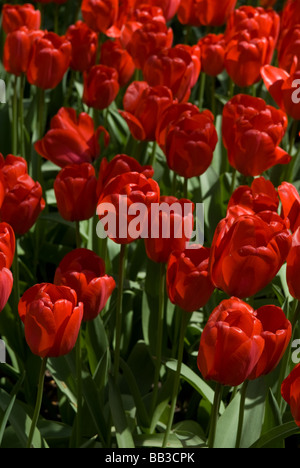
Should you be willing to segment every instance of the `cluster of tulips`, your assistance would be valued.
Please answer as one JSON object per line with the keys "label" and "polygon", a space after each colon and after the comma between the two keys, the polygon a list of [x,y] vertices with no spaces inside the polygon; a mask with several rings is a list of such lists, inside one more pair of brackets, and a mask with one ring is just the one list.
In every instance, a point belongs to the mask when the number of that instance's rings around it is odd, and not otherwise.
{"label": "cluster of tulips", "polygon": [[[199,375],[215,392],[205,446],[214,447],[223,390],[230,389],[231,398],[240,393],[241,399],[236,445],[240,446],[243,430],[243,414],[248,383],[280,371],[276,382],[279,408],[284,400],[294,421],[300,428],[300,363],[291,370],[289,352],[296,333],[300,309],[300,197],[295,182],[299,168],[296,153],[300,104],[294,100],[295,80],[300,80],[300,0],[287,0],[279,15],[275,0],[264,0],[241,6],[234,0],[74,0],[74,22],[62,31],[64,9],[71,0],[37,0],[35,5],[5,3],[2,8],[4,43],[2,54],[3,65],[12,90],[11,153],[0,157],[0,309],[4,315],[7,304],[12,300],[18,332],[24,335],[30,352],[41,359],[41,371],[35,409],[26,444],[31,448],[38,427],[48,361],[76,351],[77,391],[75,427],[77,447],[83,445],[84,400],[82,387],[84,350],[82,338],[88,324],[112,309],[114,332],[109,344],[113,358],[111,372],[115,390],[127,366],[122,359],[122,335],[125,318],[124,291],[131,272],[126,268],[129,249],[142,244],[147,259],[159,267],[157,298],[158,317],[150,411],[157,410],[160,386],[164,377],[163,341],[166,302],[175,306],[179,316],[173,392],[169,395],[167,417],[146,432],[162,434],[162,446],[167,448],[172,434],[185,354],[185,338],[193,312],[204,311],[196,358]],[[22,238],[36,234],[42,214],[55,212],[67,225],[74,227],[74,244],[57,264],[53,275],[26,287],[19,280],[19,243]],[[206,203],[201,180],[211,170],[217,145],[223,146],[220,175],[225,176],[226,194],[221,202],[225,208],[210,239],[206,232],[204,245],[191,242],[196,203]],[[292,305],[278,304],[277,298],[265,296],[263,305],[255,307],[255,298],[273,283],[282,269]],[[103,221],[105,208],[113,206],[119,228],[113,235],[103,223],[107,236],[99,239],[96,222]],[[32,137],[24,119],[24,98],[30,94],[34,96],[37,117]],[[139,219],[139,238],[127,229],[135,216],[129,212],[137,202],[145,206],[147,216]],[[111,118],[113,112],[128,137],[118,154],[111,152],[117,138]],[[162,213],[154,221],[150,214],[155,204],[182,207],[181,213]],[[110,435],[116,430],[116,443],[124,447],[113,407],[106,426]],[[61,86],[65,87],[64,101],[50,115],[51,96]],[[166,222],[172,227],[167,238],[150,236],[153,222],[157,223],[160,233]],[[119,246],[117,271],[111,269],[111,245]],[[98,441],[102,447],[108,447],[112,439],[99,430]],[[121,196],[126,196],[126,213],[119,224]],[[56,172],[50,187],[45,164]],[[44,30],[50,9],[54,14],[53,25]],[[48,206],[46,192],[53,189],[55,202]],[[126,432],[128,446],[132,446],[132,435],[128,425]],[[176,231],[178,226],[189,226],[180,237]],[[88,243],[83,233],[83,227],[88,226]],[[122,224],[127,234],[119,232]]]}

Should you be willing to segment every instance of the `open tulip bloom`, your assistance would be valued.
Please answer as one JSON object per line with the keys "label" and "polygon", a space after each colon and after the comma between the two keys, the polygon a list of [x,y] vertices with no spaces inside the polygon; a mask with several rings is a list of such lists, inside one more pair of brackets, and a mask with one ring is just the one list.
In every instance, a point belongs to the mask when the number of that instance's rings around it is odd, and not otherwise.
{"label": "open tulip bloom", "polygon": [[99,448],[100,463],[202,463],[201,448],[299,448],[300,440],[300,0],[54,0],[8,1],[1,2],[0,143],[0,448]]}

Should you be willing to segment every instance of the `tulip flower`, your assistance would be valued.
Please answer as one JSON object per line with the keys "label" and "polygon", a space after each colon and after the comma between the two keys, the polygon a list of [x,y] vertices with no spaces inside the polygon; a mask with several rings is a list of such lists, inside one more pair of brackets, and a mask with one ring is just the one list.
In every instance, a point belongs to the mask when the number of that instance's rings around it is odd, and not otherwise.
{"label": "tulip flower", "polygon": [[136,69],[132,58],[125,48],[123,48],[119,40],[116,39],[115,41],[109,40],[105,41],[101,46],[100,63],[102,65],[116,69],[118,73],[118,79],[120,87],[125,86],[131,79]]}
{"label": "tulip flower", "polygon": [[[299,45],[300,41],[300,29],[299,24],[295,24],[286,30],[282,32],[280,38],[278,46],[278,64],[280,68],[288,72],[290,72],[292,66],[294,62],[294,58],[298,56]],[[299,71],[300,67],[299,59],[297,61],[295,71]]]}
{"label": "tulip flower", "polygon": [[89,69],[96,64],[96,59],[98,43],[98,37],[97,33],[89,28],[86,23],[81,21],[77,21],[74,25],[70,25],[66,33],[66,39],[71,43],[72,47],[72,56],[70,66],[72,70],[83,72]]}
{"label": "tulip flower", "polygon": [[[171,20],[175,15],[178,9],[180,2],[180,0],[148,0],[147,3],[149,5],[160,7],[166,20],[167,21]],[[135,3],[135,8],[139,8],[139,7],[144,5],[145,4],[145,0],[135,0],[134,5]]]}
{"label": "tulip flower", "polygon": [[260,308],[255,312],[256,317],[260,320],[263,328],[261,335],[265,342],[264,350],[256,365],[248,377],[248,380],[254,380],[263,375],[266,375],[273,371],[278,365],[287,349],[289,343],[292,335],[292,326],[290,322],[286,317],[282,309],[272,305],[268,305]]}
{"label": "tulip flower", "polygon": [[6,268],[10,269],[12,265],[15,253],[16,244],[14,231],[10,225],[4,222],[0,222],[0,256],[2,263]]}
{"label": "tulip flower", "polygon": [[31,49],[33,43],[35,39],[44,35],[43,31],[37,30],[30,30],[24,26],[19,29],[8,34],[5,41],[3,53],[3,64],[6,71],[19,77],[22,73],[26,73],[28,68]]}
{"label": "tulip flower", "polygon": [[103,133],[106,146],[109,141],[109,133],[101,126],[95,130],[93,119],[87,113],[83,112],[77,116],[75,109],[62,107],[52,119],[50,125],[50,129],[43,138],[35,143],[34,147],[38,154],[62,168],[68,165],[77,164],[81,164],[85,162],[91,163],[100,156],[101,150],[99,143],[100,137]]}
{"label": "tulip flower", "polygon": [[84,73],[84,82],[83,101],[88,106],[100,110],[106,109],[114,101],[118,94],[120,88],[118,78],[118,73],[116,69],[102,65],[96,65],[89,70],[90,71]]}
{"label": "tulip flower", "polygon": [[105,262],[93,252],[87,249],[75,249],[65,256],[59,265],[55,273],[54,284],[61,286],[68,286],[77,293],[78,301],[84,304],[84,308],[83,321],[93,320],[104,308],[116,285],[115,280],[111,277],[105,274]]}
{"label": "tulip flower", "polygon": [[194,204],[189,200],[183,199],[179,200],[171,196],[162,196],[158,205],[151,206],[149,213],[149,221],[148,234],[145,238],[145,246],[147,255],[152,261],[160,263],[167,263],[170,255],[175,250],[184,251],[188,242],[190,241],[192,235],[194,223],[193,213],[194,209]]}
{"label": "tulip flower", "polygon": [[48,357],[58,357],[68,354],[75,346],[81,325],[83,314],[83,303],[78,303],[76,292],[68,287],[44,283],[33,286],[24,293],[20,300],[18,308],[19,316],[24,324],[25,338],[28,345],[33,354],[37,355],[43,358]]}
{"label": "tulip flower", "polygon": [[7,303],[12,291],[13,285],[13,276],[10,270],[5,266],[5,262],[1,255],[0,256],[0,312],[3,310]]}
{"label": "tulip flower", "polygon": [[204,73],[211,76],[216,76],[220,74],[224,69],[225,43],[224,34],[208,34],[198,41],[199,46],[201,51],[201,68]]}
{"label": "tulip flower", "polygon": [[93,217],[96,212],[97,200],[97,181],[94,167],[88,163],[78,164],[67,166],[60,171],[55,180],[54,185],[54,190],[57,202],[57,206],[62,218],[68,221],[78,221],[87,220]]}
{"label": "tulip flower", "polygon": [[208,26],[222,26],[233,11],[238,0],[225,0],[220,3],[219,0],[181,0],[181,2],[178,11],[178,18],[181,23],[195,26],[199,26],[203,25]]}
{"label": "tulip flower", "polygon": [[294,232],[292,241],[292,245],[287,258],[287,263],[286,278],[289,290],[291,296],[300,301],[300,287],[299,283],[300,263],[300,256],[299,258],[300,250],[300,228],[299,226],[295,232]]}
{"label": "tulip flower", "polygon": [[118,14],[119,2],[116,0],[83,0],[81,6],[81,11],[83,19],[88,26],[93,30],[97,32],[101,32],[105,34],[118,18]]}
{"label": "tulip flower", "polygon": [[270,65],[264,66],[261,70],[261,74],[265,85],[270,94],[280,109],[295,120],[300,120],[300,115],[299,96],[300,70],[297,72],[297,65],[298,61],[294,59],[290,72]]}
{"label": "tulip flower", "polygon": [[102,159],[99,172],[97,191],[99,198],[104,188],[113,178],[122,174],[130,172],[134,172],[142,174],[147,178],[153,178],[154,172],[152,166],[147,165],[143,166],[134,158],[124,154],[120,154],[115,156],[109,163],[106,158]]}
{"label": "tulip flower", "polygon": [[174,99],[176,99],[180,102],[187,102],[190,96],[192,86],[195,81],[195,65],[192,57],[190,53],[182,47],[174,47],[172,48],[164,49],[157,53],[150,56],[145,62],[143,70],[144,80],[151,86],[166,86],[172,91]]}
{"label": "tulip flower", "polygon": [[237,386],[247,380],[263,353],[265,342],[261,334],[263,330],[261,322],[256,316],[253,309],[246,303],[235,297],[231,297],[230,299],[222,301],[214,310],[210,316],[205,326],[201,336],[197,361],[199,370],[205,380],[212,380],[226,386]]}
{"label": "tulip flower", "polygon": [[177,250],[172,252],[169,258],[167,266],[167,276],[166,276],[168,296],[171,302],[187,312],[192,312],[201,309],[209,300],[213,293],[215,288],[210,279],[208,269],[209,263],[210,249],[196,245],[191,245],[189,248],[182,251]]}
{"label": "tulip flower", "polygon": [[[98,201],[97,212],[107,234],[114,242],[124,245],[128,244],[139,238],[148,227],[148,213],[152,203],[158,203],[160,198],[160,190],[157,182],[150,178],[147,178],[142,174],[134,172],[128,172],[119,175],[112,179],[104,188]],[[137,216],[137,210],[141,211]]]}
{"label": "tulip flower", "polygon": [[31,30],[36,30],[40,29],[41,21],[41,15],[40,11],[35,9],[33,5],[29,3],[22,5],[15,5],[7,3],[3,5],[2,10],[2,27],[6,34],[18,30],[24,26]]}
{"label": "tulip flower", "polygon": [[198,108],[191,103],[179,104],[175,103],[163,112],[157,127],[156,140],[166,156],[169,167],[182,177],[189,178],[199,176],[205,172],[211,164],[213,157],[213,153],[218,141],[218,136],[214,124],[214,117],[210,111],[200,112]]}
{"label": "tulip flower", "polygon": [[17,182],[19,177],[27,174],[28,172],[27,162],[24,158],[8,154],[5,159],[0,152],[0,172],[3,178],[3,182],[5,186],[5,192],[11,189],[15,186]]}
{"label": "tulip flower", "polygon": [[278,191],[282,206],[282,211],[283,217],[288,218],[290,223],[290,228],[293,234],[300,226],[300,196],[295,186],[287,182],[283,182],[278,188]]}
{"label": "tulip flower", "polygon": [[150,141],[155,141],[155,138],[157,123],[162,112],[173,103],[173,97],[169,88],[162,86],[151,87],[145,82],[140,82],[134,81],[127,89],[123,101],[124,111],[119,111],[120,115],[125,119],[134,138],[141,141],[145,140]]}
{"label": "tulip flower", "polygon": [[288,376],[283,382],[281,386],[281,394],[283,398],[288,404],[290,407],[292,415],[297,425],[300,427],[300,364],[298,364],[291,372]]}
{"label": "tulip flower", "polygon": [[265,171],[278,164],[288,164],[292,159],[290,155],[279,146],[287,130],[288,120],[285,113],[271,106],[268,106],[263,99],[241,94],[235,96],[224,106],[222,127],[223,141],[228,153],[229,164],[245,176],[255,176],[260,175]]}
{"label": "tulip flower", "polygon": [[235,206],[229,210],[226,218],[221,221],[217,226],[211,246],[210,269],[211,278],[215,286],[228,294],[241,298],[251,297],[267,286],[274,278],[286,260],[290,249],[292,240],[289,228],[289,222],[274,212],[268,211],[261,212],[253,215],[249,214],[235,215]]}

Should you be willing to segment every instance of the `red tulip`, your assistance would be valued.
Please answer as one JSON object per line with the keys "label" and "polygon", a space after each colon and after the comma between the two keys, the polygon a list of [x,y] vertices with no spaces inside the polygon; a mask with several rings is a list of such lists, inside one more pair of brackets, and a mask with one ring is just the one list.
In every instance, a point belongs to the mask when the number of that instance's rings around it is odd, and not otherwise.
{"label": "red tulip", "polygon": [[148,234],[145,238],[145,246],[147,255],[152,261],[160,263],[167,263],[170,255],[174,250],[184,251],[191,238],[193,230],[194,222],[193,213],[194,209],[194,205],[190,200],[184,199],[179,200],[171,196],[162,196],[159,201],[159,205],[154,205],[150,207],[149,214]]}
{"label": "red tulip", "polygon": [[166,109],[162,115],[157,127],[157,131],[156,138],[159,145],[165,153],[169,167],[182,177],[189,178],[199,176],[205,172],[211,164],[213,157],[213,153],[217,144],[218,136],[213,122],[214,118],[210,111],[200,112],[198,108],[190,103],[185,104],[174,104]]}
{"label": "red tulip", "polygon": [[[148,0],[146,4],[159,7],[162,9],[164,17],[165,17],[166,21],[168,21],[174,17],[179,7],[180,1],[181,0]],[[144,5],[145,4],[145,0],[135,0],[135,8],[137,8]]]}
{"label": "red tulip", "polygon": [[298,60],[294,60],[291,68],[290,73],[282,69],[269,65],[266,66],[261,69],[261,74],[266,87],[274,100],[281,110],[294,119],[299,120],[300,118],[299,94],[300,70],[296,71]]}
{"label": "red tulip", "polygon": [[101,164],[99,172],[97,191],[99,198],[105,186],[114,178],[122,174],[130,172],[134,172],[142,174],[147,178],[152,178],[154,174],[153,166],[141,166],[139,162],[135,158],[123,154],[119,155],[116,155],[109,163],[106,158],[102,159]]}
{"label": "red tulip", "polygon": [[292,415],[297,425],[300,427],[300,364],[298,364],[291,372],[288,376],[283,382],[281,388],[281,392],[283,399],[287,402],[290,407]]}
{"label": "red tulip", "polygon": [[260,0],[260,6],[264,7],[265,8],[269,8],[274,6],[277,0]]}
{"label": "red tulip", "polygon": [[291,231],[294,233],[300,226],[300,197],[298,192],[295,186],[287,182],[283,182],[278,188],[278,191],[282,206],[282,213],[284,217],[289,219]]}
{"label": "red tulip", "polygon": [[292,333],[292,326],[281,308],[271,305],[260,307],[255,313],[256,317],[260,320],[263,328],[261,335],[265,342],[263,353],[248,378],[249,380],[253,380],[263,375],[266,375],[273,371],[278,365],[284,354],[290,341]]}
{"label": "red tulip", "polygon": [[102,44],[100,58],[100,64],[116,69],[118,73],[118,79],[120,87],[125,86],[131,79],[135,71],[135,66],[133,61],[130,55],[127,50],[123,48],[119,40],[111,41],[113,40],[107,40]]}
{"label": "red tulip", "polygon": [[5,261],[0,252],[0,312],[3,310],[7,303],[12,291],[13,285],[13,276],[11,272],[5,265]]}
{"label": "red tulip", "polygon": [[77,117],[75,109],[62,107],[59,111],[51,120],[50,129],[43,138],[35,143],[34,147],[38,154],[62,168],[68,165],[77,164],[81,164],[85,162],[91,163],[99,157],[101,152],[99,142],[101,134],[104,134],[104,139],[106,146],[109,142],[109,134],[104,128],[100,126],[95,131],[93,119],[86,113],[80,113]]}
{"label": "red tulip", "polygon": [[202,71],[208,75],[212,76],[216,76],[220,74],[224,69],[225,43],[224,34],[208,34],[199,40],[198,44],[201,50],[201,65]]}
{"label": "red tulip", "polygon": [[288,164],[291,160],[291,156],[287,153],[279,146],[284,135],[286,133],[288,121],[287,117],[282,111],[267,105],[263,99],[241,94],[235,96],[224,106],[222,127],[223,141],[228,153],[229,163],[242,174],[246,176],[255,176],[260,175],[265,171],[278,164]]}
{"label": "red tulip", "polygon": [[157,123],[162,112],[173,103],[173,98],[172,93],[167,87],[161,86],[152,87],[147,84],[147,82],[141,82],[134,81],[127,89],[123,101],[124,111],[118,111],[126,121],[132,134],[135,139],[140,140],[154,141],[157,127]]}
{"label": "red tulip", "polygon": [[77,21],[74,25],[69,26],[66,35],[66,39],[71,43],[72,47],[72,56],[70,66],[70,68],[76,71],[84,72],[94,66],[96,62],[97,49],[98,45],[98,37],[97,33],[90,29],[87,24],[81,21]]}
{"label": "red tulip", "polygon": [[287,264],[286,277],[289,290],[291,296],[300,301],[300,286],[299,282],[300,266],[300,256],[299,258],[300,250],[300,228],[299,226],[295,232],[294,232],[292,241],[292,245],[287,258]]}
{"label": "red tulip", "polygon": [[283,9],[281,13],[281,30],[282,32],[286,31],[291,28],[295,25],[300,23],[300,9],[298,0],[287,0],[284,5]]}
{"label": "red tulip", "polygon": [[93,320],[104,308],[116,285],[113,278],[105,274],[105,262],[93,252],[86,249],[75,249],[64,257],[56,271],[55,275],[54,284],[62,286],[68,286],[77,293],[78,301],[84,304],[83,321]]}
{"label": "red tulip", "polygon": [[216,26],[220,26],[224,24],[231,13],[234,10],[237,0],[225,0],[220,3],[219,0],[181,0],[181,2],[178,11],[178,18],[181,23],[197,26],[205,25]]}
{"label": "red tulip", "polygon": [[20,300],[18,309],[21,320],[24,324],[25,336],[27,343],[33,354],[37,355],[43,358],[48,357],[57,357],[68,354],[75,347],[83,316],[83,304],[77,302],[77,297],[76,292],[67,287],[43,283],[34,286],[26,291]]}
{"label": "red tulip", "polygon": [[210,249],[198,245],[191,246],[183,251],[173,251],[169,258],[167,268],[167,288],[168,296],[171,302],[187,312],[192,312],[201,309],[209,300],[215,289],[210,279],[208,271]]}
{"label": "red tulip", "polygon": [[29,83],[45,90],[48,89],[54,89],[62,80],[69,67],[72,54],[72,47],[69,41],[52,32],[45,32],[44,36],[36,39],[32,44],[27,73],[27,78]]}
{"label": "red tulip", "polygon": [[13,188],[17,182],[19,177],[27,174],[27,163],[24,158],[12,155],[7,155],[5,159],[0,152],[0,170],[3,183],[5,187],[5,192]]}
{"label": "red tulip", "polygon": [[241,209],[241,214],[243,213],[254,214],[265,211],[272,211],[277,213],[279,205],[279,198],[278,193],[271,181],[267,180],[263,177],[259,177],[254,179],[250,187],[246,186],[239,186],[233,193],[228,204],[228,213],[232,207]]}
{"label": "red tulip", "polygon": [[261,334],[263,330],[261,322],[256,316],[253,309],[249,305],[237,298],[233,297],[229,299],[222,301],[220,305],[216,307],[210,316],[201,336],[197,363],[200,371],[204,379],[215,381],[227,386],[238,386],[246,380],[256,365],[264,350],[265,342]]}
{"label": "red tulip", "polygon": [[40,29],[41,21],[41,15],[39,10],[36,10],[32,4],[27,3],[22,5],[4,4],[2,8],[2,27],[6,34],[17,30],[24,26],[31,30],[36,30]]}
{"label": "red tulip", "polygon": [[[159,202],[160,194],[160,190],[157,182],[150,178],[147,178],[142,174],[135,172],[128,172],[117,176],[110,181],[104,188],[98,202],[97,212],[107,234],[113,241],[119,244],[128,244],[140,237],[148,226],[148,214],[151,204]],[[137,215],[135,208],[142,211]]]}
{"label": "red tulip", "polygon": [[81,6],[81,11],[83,19],[88,26],[95,31],[98,32],[106,33],[108,29],[112,26],[117,19],[118,13],[119,4],[118,0],[83,0]]}
{"label": "red tulip", "polygon": [[37,30],[30,30],[24,26],[19,29],[8,34],[5,41],[3,53],[3,64],[7,72],[11,73],[17,76],[27,72],[32,44],[35,39],[43,36],[44,35],[43,31]]}
{"label": "red tulip", "polygon": [[120,88],[118,78],[118,73],[116,69],[102,65],[96,65],[89,70],[90,71],[84,73],[84,82],[83,101],[88,106],[100,110],[107,108],[113,102],[117,96]]}
{"label": "red tulip", "polygon": [[10,225],[4,222],[0,222],[0,257],[2,264],[5,268],[10,269],[12,265],[15,253],[15,246],[16,244],[14,231]]}
{"label": "red tulip", "polygon": [[149,57],[144,66],[143,71],[144,78],[150,86],[166,86],[172,91],[174,99],[176,99],[181,102],[185,102],[189,99],[195,76],[195,67],[194,62],[190,53],[182,47],[172,47],[174,48],[163,49],[160,52]]}
{"label": "red tulip", "polygon": [[87,220],[93,217],[96,212],[97,200],[97,181],[94,167],[88,163],[82,163],[84,164],[67,166],[60,171],[55,180],[54,185],[54,189],[57,202],[57,206],[62,218],[68,221],[78,221]]}
{"label": "red tulip", "polygon": [[244,87],[252,85],[261,79],[261,67],[271,63],[275,48],[278,38],[280,21],[279,16],[275,11],[270,9],[266,10],[260,7],[243,6],[235,10],[232,14],[229,19],[225,33],[226,46],[225,57],[225,67],[229,75],[237,86]]}
{"label": "red tulip", "polygon": [[219,223],[215,232],[211,248],[210,269],[211,278],[215,286],[228,294],[241,298],[251,297],[267,286],[274,278],[286,260],[292,241],[288,221],[283,219],[275,212],[267,211],[252,215],[248,214],[236,215],[233,207],[226,218]]}
{"label": "red tulip", "polygon": [[[281,35],[278,46],[278,64],[280,68],[288,72],[290,72],[292,65],[293,67],[294,58],[298,56],[298,52],[300,44],[300,28],[298,23],[292,27],[289,28],[285,31]],[[299,71],[300,67],[299,60],[297,60],[296,69],[295,71]]]}

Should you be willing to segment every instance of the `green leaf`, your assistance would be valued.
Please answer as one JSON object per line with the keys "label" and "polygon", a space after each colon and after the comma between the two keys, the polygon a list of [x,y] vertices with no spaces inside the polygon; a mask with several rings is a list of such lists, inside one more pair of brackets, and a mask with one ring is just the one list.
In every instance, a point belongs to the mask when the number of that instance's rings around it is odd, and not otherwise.
{"label": "green leaf", "polygon": [[250,448],[265,448],[271,444],[276,444],[279,440],[283,440],[291,436],[300,434],[300,428],[296,425],[294,421],[290,422],[287,422],[270,430],[266,433],[261,436]]}
{"label": "green leaf", "polygon": [[[136,447],[143,448],[141,447],[156,448],[161,448],[163,444],[164,436],[164,434],[151,434],[149,435],[139,435],[135,436],[134,441],[136,445]],[[179,439],[175,434],[170,434],[168,438],[168,441],[167,448],[178,448],[182,449],[183,445]]]}
{"label": "green leaf", "polygon": [[13,409],[16,399],[18,393],[23,383],[25,376],[25,371],[21,376],[17,383],[14,387],[11,393],[11,400],[4,413],[2,418],[0,418],[0,447],[2,442],[4,432],[11,413]]}
{"label": "green leaf", "polygon": [[112,377],[109,375],[109,399],[112,416],[113,421],[115,426],[117,443],[119,448],[134,448],[135,446],[134,442],[128,423],[124,409],[120,393]]}

